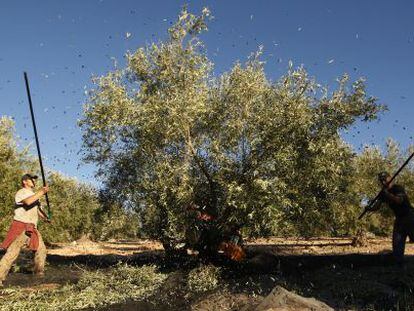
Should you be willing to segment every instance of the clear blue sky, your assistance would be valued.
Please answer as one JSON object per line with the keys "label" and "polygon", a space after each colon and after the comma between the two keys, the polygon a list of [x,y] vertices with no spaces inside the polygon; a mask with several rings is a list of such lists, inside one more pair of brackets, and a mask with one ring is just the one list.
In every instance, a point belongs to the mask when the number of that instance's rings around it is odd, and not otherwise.
{"label": "clear blue sky", "polygon": [[[269,78],[276,79],[286,72],[288,61],[292,60],[295,65],[304,65],[321,83],[334,87],[336,78],[346,72],[353,78],[362,76],[367,79],[368,93],[389,106],[390,111],[383,115],[380,121],[358,126],[343,137],[358,151],[362,143],[383,145],[386,138],[393,137],[404,149],[413,142],[414,90],[414,2],[409,0],[391,1],[382,0],[362,1],[296,1],[292,0],[274,1],[158,1],[107,0],[35,1],[1,0],[0,6],[0,114],[15,118],[17,135],[21,137],[22,146],[33,141],[33,137],[22,71],[28,71],[45,165],[70,176],[95,183],[93,176],[94,167],[81,164],[78,154],[81,144],[81,136],[76,124],[87,96],[84,91],[91,87],[91,76],[103,74],[114,67],[112,57],[122,64],[124,54],[153,41],[165,38],[167,29],[179,12],[182,5],[188,3],[190,11],[198,13],[205,6],[209,7],[215,18],[210,24],[208,32],[202,36],[218,74],[229,69],[236,60],[243,60],[260,45],[264,45],[266,68]],[[126,39],[127,32],[132,35]]]}

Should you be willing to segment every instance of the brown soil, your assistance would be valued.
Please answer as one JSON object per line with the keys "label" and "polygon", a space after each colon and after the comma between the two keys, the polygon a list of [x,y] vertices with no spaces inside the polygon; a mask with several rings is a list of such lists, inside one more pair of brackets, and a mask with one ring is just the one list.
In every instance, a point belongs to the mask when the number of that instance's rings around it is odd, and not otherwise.
{"label": "brown soil", "polygon": [[[273,237],[271,238],[262,238],[251,240],[247,240],[245,244],[247,251],[264,252],[278,256],[289,255],[334,255],[357,254],[374,254],[387,253],[391,252],[391,240],[388,238],[367,238],[367,244],[364,246],[354,246],[354,238],[311,238],[307,239],[303,238],[283,238]],[[156,241],[148,240],[147,239],[130,241],[123,240],[100,242],[95,242],[88,239],[84,239],[68,243],[54,243],[48,246],[48,255],[65,256],[94,255],[94,256],[109,255],[116,255],[125,256],[163,250],[162,244]],[[414,255],[414,243],[407,243],[405,255]]]}
{"label": "brown soil", "polygon": [[[301,238],[294,239],[290,238],[261,238],[246,242],[248,250],[260,251],[269,253],[280,256],[281,255],[334,255],[357,254],[378,254],[392,252],[391,239],[387,238],[367,238],[367,244],[364,246],[359,246],[355,247],[353,244],[354,238],[311,238],[307,239]],[[408,255],[414,255],[414,244],[408,243],[407,242],[405,254]]]}
{"label": "brown soil", "polygon": [[103,255],[119,255],[123,256],[150,251],[159,251],[163,250],[162,244],[158,242],[144,239],[143,240],[127,241],[123,241],[121,240],[117,241],[95,242],[88,239],[82,239],[69,243],[54,243],[48,247],[48,255],[67,256],[90,255],[100,256]]}

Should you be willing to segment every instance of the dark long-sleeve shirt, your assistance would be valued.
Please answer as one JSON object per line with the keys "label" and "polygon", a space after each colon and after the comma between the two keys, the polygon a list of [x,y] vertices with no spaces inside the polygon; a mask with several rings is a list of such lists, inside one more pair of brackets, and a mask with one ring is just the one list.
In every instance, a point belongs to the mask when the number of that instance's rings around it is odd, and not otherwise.
{"label": "dark long-sleeve shirt", "polygon": [[411,205],[408,197],[405,190],[402,186],[398,185],[394,185],[387,191],[391,194],[399,198],[402,202],[398,203],[394,200],[390,199],[385,193],[382,193],[379,199],[380,201],[388,204],[388,205],[392,210],[397,218],[404,217],[408,215],[409,213],[413,212],[413,209]]}

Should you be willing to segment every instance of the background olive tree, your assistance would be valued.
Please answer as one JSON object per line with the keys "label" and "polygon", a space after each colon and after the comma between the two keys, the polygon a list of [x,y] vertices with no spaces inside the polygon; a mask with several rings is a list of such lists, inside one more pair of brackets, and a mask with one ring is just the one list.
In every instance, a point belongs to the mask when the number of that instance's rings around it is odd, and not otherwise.
{"label": "background olive tree", "polygon": [[25,168],[31,168],[32,164],[26,155],[28,150],[18,151],[14,131],[14,122],[9,118],[3,115],[0,119],[0,205],[0,233],[6,232],[10,225],[13,214],[14,206],[14,193],[19,189],[20,183],[20,178],[23,174]]}
{"label": "background olive tree", "polygon": [[[46,242],[61,242],[75,240],[85,235],[93,239],[107,239],[121,237],[136,237],[138,222],[136,215],[126,212],[102,197],[96,189],[73,178],[66,177],[56,172],[50,171],[46,179],[50,187],[49,195],[52,211],[52,224],[40,223],[39,227]],[[15,206],[14,195],[21,186],[21,176],[27,172],[37,173],[38,167],[37,159],[30,156],[28,146],[19,151],[17,144],[17,139],[14,134],[14,122],[9,118],[1,116],[0,121],[0,238],[4,237],[11,223]],[[37,187],[41,186],[42,181],[38,180]]]}
{"label": "background olive tree", "polygon": [[198,17],[183,9],[174,25],[168,31],[170,36],[164,41],[151,44],[127,55],[127,65],[95,80],[96,88],[92,90],[80,124],[83,134],[85,160],[97,164],[107,192],[125,207],[134,209],[141,215],[141,226],[145,233],[170,245],[186,239],[185,234],[194,221],[194,216],[187,206],[197,206],[214,217],[217,230],[224,232],[230,227],[241,227],[250,235],[279,234],[340,234],[343,222],[335,223],[341,219],[340,204],[353,204],[354,200],[349,190],[353,175],[355,154],[338,134],[358,120],[372,121],[383,108],[374,98],[367,96],[363,79],[351,83],[347,75],[339,78],[337,88],[331,91],[321,86],[302,67],[295,69],[291,63],[287,73],[274,83],[267,78],[260,58],[261,50],[250,56],[245,64],[237,62],[228,72],[220,76],[213,76],[211,64],[198,34],[206,30],[210,12],[205,8]]}

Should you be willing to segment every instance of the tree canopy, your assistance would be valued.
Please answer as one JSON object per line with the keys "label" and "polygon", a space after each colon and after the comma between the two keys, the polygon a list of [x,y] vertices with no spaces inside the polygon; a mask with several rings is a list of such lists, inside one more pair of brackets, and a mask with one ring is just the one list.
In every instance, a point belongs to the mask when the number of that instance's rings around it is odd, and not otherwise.
{"label": "tree canopy", "polygon": [[191,14],[184,8],[173,26],[168,31],[170,36],[166,40],[148,45],[128,54],[125,68],[114,70],[95,80],[95,86],[84,109],[84,117],[80,122],[83,132],[85,160],[97,164],[106,189],[122,205],[140,212],[143,230],[152,236],[171,243],[185,239],[185,233],[194,216],[188,206],[194,206],[213,216],[221,230],[231,226],[241,227],[250,234],[312,234],[337,232],[335,205],[353,201],[349,189],[352,178],[355,155],[339,133],[359,120],[368,122],[376,118],[385,107],[378,104],[376,99],[367,95],[364,81],[360,79],[352,82],[346,74],[338,79],[338,85],[333,92],[322,86],[301,67],[295,69],[290,62],[287,73],[274,82],[267,78],[261,58],[261,48],[244,63],[236,62],[229,71],[219,76],[213,76],[213,64],[208,58],[199,34],[207,29],[210,12],[206,8],[198,15]]}

